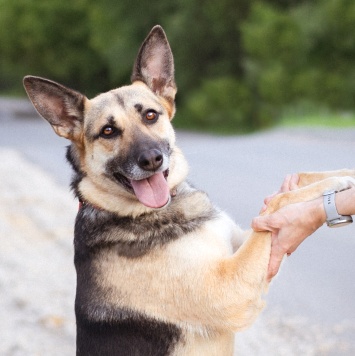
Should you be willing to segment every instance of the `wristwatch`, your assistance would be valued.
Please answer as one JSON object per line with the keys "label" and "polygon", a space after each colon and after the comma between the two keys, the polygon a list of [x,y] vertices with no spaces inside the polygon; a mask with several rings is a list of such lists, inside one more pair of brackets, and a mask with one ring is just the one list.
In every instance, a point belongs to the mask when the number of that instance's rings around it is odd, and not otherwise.
{"label": "wristwatch", "polygon": [[326,214],[327,218],[326,222],[329,228],[330,227],[339,227],[344,226],[353,222],[352,216],[348,215],[340,215],[337,210],[336,208],[335,201],[335,195],[336,191],[332,190],[328,190],[323,193],[323,199],[324,207]]}

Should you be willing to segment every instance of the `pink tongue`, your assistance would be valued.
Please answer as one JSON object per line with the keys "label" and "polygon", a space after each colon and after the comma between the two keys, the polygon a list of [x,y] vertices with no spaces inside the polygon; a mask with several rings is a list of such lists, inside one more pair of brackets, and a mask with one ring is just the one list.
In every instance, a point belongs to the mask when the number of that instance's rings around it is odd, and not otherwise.
{"label": "pink tongue", "polygon": [[163,173],[157,173],[152,176],[146,179],[140,180],[131,180],[131,184],[134,190],[136,196],[141,203],[149,207],[154,208],[159,208],[163,206],[168,202],[170,193],[168,185]]}

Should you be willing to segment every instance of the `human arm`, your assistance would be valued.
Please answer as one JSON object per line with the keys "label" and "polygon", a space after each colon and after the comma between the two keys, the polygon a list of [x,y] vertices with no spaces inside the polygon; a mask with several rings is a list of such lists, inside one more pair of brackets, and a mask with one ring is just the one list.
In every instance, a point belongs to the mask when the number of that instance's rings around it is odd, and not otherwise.
{"label": "human arm", "polygon": [[335,196],[335,202],[337,209],[338,213],[341,215],[355,215],[355,186],[350,187],[352,188],[337,193]]}
{"label": "human arm", "polygon": [[[282,260],[285,254],[290,254],[295,251],[300,244],[310,235],[318,229],[326,220],[326,216],[323,204],[323,196],[311,201],[288,205],[270,215],[262,216],[253,219],[252,228],[256,231],[272,231],[272,246],[268,272],[268,279],[270,280],[277,274]],[[351,215],[355,214],[355,186],[347,190],[340,192],[335,195],[335,201],[339,215]],[[298,187],[295,184],[292,188],[285,178],[282,190],[284,192]],[[293,183],[298,179],[297,175],[293,175]],[[265,201],[266,205],[270,199],[268,198]]]}

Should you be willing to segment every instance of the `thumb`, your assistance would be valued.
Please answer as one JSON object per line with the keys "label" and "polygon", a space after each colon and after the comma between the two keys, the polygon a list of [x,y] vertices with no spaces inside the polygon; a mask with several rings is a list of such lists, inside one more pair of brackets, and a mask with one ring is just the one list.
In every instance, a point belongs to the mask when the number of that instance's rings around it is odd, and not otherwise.
{"label": "thumb", "polygon": [[271,280],[278,272],[284,256],[285,255],[283,251],[279,251],[275,252],[272,251],[271,254],[268,268],[267,279],[270,283]]}
{"label": "thumb", "polygon": [[272,231],[274,230],[270,228],[268,220],[269,220],[269,216],[268,215],[266,216],[259,216],[252,219],[252,221],[251,226],[254,231]]}
{"label": "thumb", "polygon": [[292,174],[290,181],[290,182],[289,186],[290,190],[294,190],[300,188],[298,187],[299,179],[299,175],[297,174]]}

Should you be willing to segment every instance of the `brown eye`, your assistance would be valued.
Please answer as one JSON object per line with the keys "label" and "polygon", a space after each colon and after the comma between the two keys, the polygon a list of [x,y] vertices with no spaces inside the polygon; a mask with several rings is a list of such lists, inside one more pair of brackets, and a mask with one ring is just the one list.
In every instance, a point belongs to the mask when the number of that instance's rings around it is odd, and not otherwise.
{"label": "brown eye", "polygon": [[150,110],[146,112],[145,116],[146,120],[151,121],[153,121],[157,119],[158,117],[158,113],[152,110]]}
{"label": "brown eye", "polygon": [[113,132],[113,128],[111,127],[106,127],[105,129],[104,127],[103,134],[108,136],[112,134]]}
{"label": "brown eye", "polygon": [[104,138],[110,138],[116,136],[119,132],[117,128],[107,125],[109,126],[104,126],[101,131],[100,136]]}

